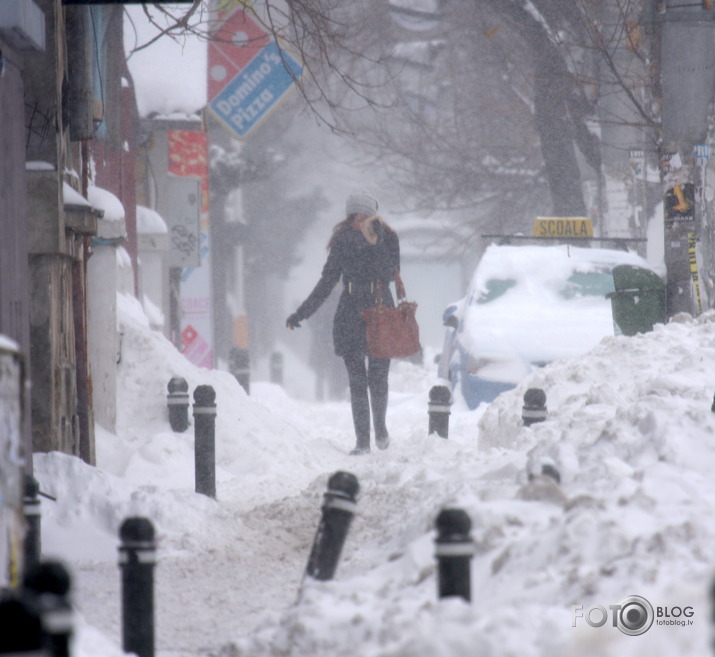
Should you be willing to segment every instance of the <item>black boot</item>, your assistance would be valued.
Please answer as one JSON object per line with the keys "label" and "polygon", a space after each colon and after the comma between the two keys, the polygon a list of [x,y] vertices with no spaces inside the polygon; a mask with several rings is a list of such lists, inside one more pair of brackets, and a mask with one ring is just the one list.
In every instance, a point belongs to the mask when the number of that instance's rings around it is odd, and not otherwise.
{"label": "black boot", "polygon": [[351,394],[351,404],[353,420],[356,438],[356,447],[349,453],[352,455],[358,455],[370,453],[370,412],[367,391],[363,393]]}
{"label": "black boot", "polygon": [[388,400],[388,384],[389,360],[376,359],[371,361],[368,377],[371,407],[373,423],[375,434],[375,443],[379,449],[385,449],[389,446],[390,440],[386,424],[386,415]]}

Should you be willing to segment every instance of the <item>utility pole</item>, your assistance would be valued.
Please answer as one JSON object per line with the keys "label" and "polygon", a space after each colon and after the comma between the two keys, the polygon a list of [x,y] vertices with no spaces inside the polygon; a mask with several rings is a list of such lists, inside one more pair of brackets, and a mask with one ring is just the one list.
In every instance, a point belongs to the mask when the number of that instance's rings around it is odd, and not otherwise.
{"label": "utility pole", "polygon": [[664,191],[664,254],[667,271],[666,292],[666,312],[668,319],[681,311],[696,315],[704,309],[704,292],[700,283],[696,254],[701,235],[707,228],[703,173],[709,157],[708,122],[715,91],[715,15],[712,0],[646,0],[645,26],[658,29],[660,38],[660,68],[662,135],[660,149],[660,168]]}

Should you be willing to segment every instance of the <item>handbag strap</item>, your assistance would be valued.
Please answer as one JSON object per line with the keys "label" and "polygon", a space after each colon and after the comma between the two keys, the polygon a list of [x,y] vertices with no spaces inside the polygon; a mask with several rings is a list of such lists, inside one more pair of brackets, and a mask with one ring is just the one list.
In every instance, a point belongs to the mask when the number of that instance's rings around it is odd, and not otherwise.
{"label": "handbag strap", "polygon": [[406,300],[406,292],[404,284],[401,278],[399,270],[396,269],[394,276],[396,291],[398,302],[402,300]]}
{"label": "handbag strap", "polygon": [[[397,302],[406,301],[406,292],[405,287],[400,275],[399,270],[396,269],[394,274]],[[382,305],[383,301],[382,286],[381,279],[378,278],[377,285],[377,292],[376,301],[378,305]]]}

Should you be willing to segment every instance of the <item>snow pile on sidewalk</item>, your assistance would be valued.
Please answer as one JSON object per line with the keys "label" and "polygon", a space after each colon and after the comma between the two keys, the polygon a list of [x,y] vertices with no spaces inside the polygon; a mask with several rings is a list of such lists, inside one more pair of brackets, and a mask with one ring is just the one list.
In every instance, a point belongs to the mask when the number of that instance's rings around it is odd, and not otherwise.
{"label": "snow pile on sidewalk", "polygon": [[[227,657],[309,656],[402,657],[483,656],[500,657],[623,657],[709,654],[709,585],[714,571],[712,515],[715,503],[712,395],[715,385],[715,313],[662,326],[646,336],[608,338],[582,359],[554,363],[490,405],[471,412],[453,408],[448,441],[427,434],[427,394],[436,377],[429,353],[424,367],[401,361],[392,366],[389,418],[391,449],[357,458],[346,455],[354,440],[348,402],[312,404],[294,402],[276,386],[256,383],[249,398],[229,375],[191,367],[162,337],[150,331],[137,310],[125,302],[121,308],[124,335],[117,435],[99,430],[97,469],[60,454],[36,455],[36,475],[43,491],[58,496],[58,503],[43,502],[43,545],[46,555],[64,558],[74,575],[74,601],[78,611],[75,657],[119,656],[118,526],[126,515],[146,515],[154,523],[159,539],[156,575],[157,657],[204,655]],[[210,383],[217,392],[217,501],[193,493],[193,427],[183,434],[172,433],[166,418],[166,382],[176,375],[186,377],[190,388]],[[302,581],[328,477],[338,469],[355,473],[361,486],[358,507],[334,582]],[[472,602],[437,599],[433,524],[438,511],[448,505],[465,509],[473,521]],[[628,636],[612,625],[609,607],[632,595],[644,596],[657,612],[693,609],[682,625],[662,624],[662,617],[642,636]],[[549,414],[546,422],[527,428],[520,424],[522,397],[528,386],[545,389]],[[610,614],[603,628],[591,627],[571,609],[582,605],[584,614],[599,604]],[[536,476],[545,462],[559,469],[561,484]]]}

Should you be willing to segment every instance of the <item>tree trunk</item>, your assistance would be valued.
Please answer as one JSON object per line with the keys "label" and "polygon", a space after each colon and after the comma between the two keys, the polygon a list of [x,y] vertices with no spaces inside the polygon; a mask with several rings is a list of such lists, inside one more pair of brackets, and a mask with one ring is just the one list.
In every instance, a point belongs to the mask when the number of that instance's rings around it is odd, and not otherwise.
{"label": "tree trunk", "polygon": [[541,140],[541,148],[555,216],[585,216],[587,211],[585,205],[581,183],[581,176],[575,153],[571,122],[567,109],[567,94],[564,77],[554,70],[553,59],[546,53],[535,53],[534,64],[535,70],[534,81],[534,115],[535,125]]}
{"label": "tree trunk", "polygon": [[[551,40],[543,25],[523,6],[503,0],[484,0],[495,13],[507,20],[528,45],[531,51],[534,70],[534,122],[541,141],[541,149],[555,216],[585,216],[586,210],[581,183],[581,176],[576,157],[574,146],[576,131],[573,118],[568,111],[572,82],[570,73],[564,60],[564,54]],[[554,6],[556,14],[563,9],[558,3]]]}

